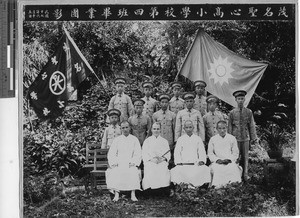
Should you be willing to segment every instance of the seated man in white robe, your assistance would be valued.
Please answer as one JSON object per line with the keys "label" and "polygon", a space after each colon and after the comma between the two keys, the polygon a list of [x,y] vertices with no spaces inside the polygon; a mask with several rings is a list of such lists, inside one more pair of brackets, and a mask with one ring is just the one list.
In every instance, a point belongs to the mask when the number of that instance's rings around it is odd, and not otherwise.
{"label": "seated man in white robe", "polygon": [[241,176],[242,170],[240,166],[236,163],[239,156],[239,150],[237,145],[237,141],[235,137],[227,132],[227,126],[226,121],[221,120],[217,124],[217,128],[218,134],[212,137],[209,142],[208,147],[208,154],[209,158],[212,163],[210,166],[213,174],[212,179],[212,183],[211,185],[217,188],[225,185],[231,182],[241,182]]}
{"label": "seated man in white robe", "polygon": [[170,172],[168,168],[168,162],[171,156],[170,153],[170,149],[169,144],[167,140],[160,136],[161,127],[160,123],[155,122],[152,126],[152,136],[148,137],[144,142],[142,149],[142,157],[144,164],[144,176],[142,184],[144,190],[151,188],[152,189],[157,189],[167,187],[170,185]]}
{"label": "seated man in white robe", "polygon": [[194,126],[192,121],[188,120],[184,124],[184,129],[186,134],[178,138],[175,148],[174,153],[174,161],[176,166],[171,170],[171,181],[175,184],[185,183],[195,187],[198,187],[211,182],[211,176],[209,167],[205,166],[206,160],[206,154],[204,145],[201,138],[193,133]]}
{"label": "seated man in white robe", "polygon": [[122,134],[114,139],[109,150],[107,155],[109,167],[106,172],[106,181],[108,189],[114,191],[115,195],[113,201],[119,201],[119,191],[131,191],[131,201],[137,201],[135,194],[135,190],[140,190],[140,183],[141,179],[140,176],[140,172],[137,167],[141,164],[141,146],[138,139],[134,135],[129,134],[130,130],[130,124],[126,121],[121,122],[121,128]]}

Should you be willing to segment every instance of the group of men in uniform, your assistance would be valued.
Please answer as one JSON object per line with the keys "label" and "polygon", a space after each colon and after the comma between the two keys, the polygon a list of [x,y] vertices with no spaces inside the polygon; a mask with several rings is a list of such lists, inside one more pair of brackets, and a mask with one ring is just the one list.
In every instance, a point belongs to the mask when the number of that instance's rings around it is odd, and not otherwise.
{"label": "group of men in uniform", "polygon": [[[250,140],[257,140],[254,120],[251,110],[244,107],[245,96],[247,93],[241,89],[233,93],[238,106],[232,110],[228,116],[218,110],[219,99],[212,95],[205,97],[206,82],[202,81],[194,81],[196,95],[192,92],[188,92],[179,97],[183,86],[178,82],[173,82],[171,86],[173,94],[172,98],[167,94],[159,94],[158,101],[151,97],[154,84],[148,80],[142,84],[145,97],[133,100],[124,93],[126,82],[125,78],[116,78],[115,83],[117,94],[111,98],[108,109],[109,125],[105,130],[102,141],[102,148],[109,148],[108,156],[109,166],[106,175],[107,187],[115,193],[114,201],[119,200],[119,191],[131,191],[131,199],[136,202],[135,190],[140,190],[140,180],[144,190],[149,188],[154,189],[170,186],[170,181],[174,184],[186,183],[192,187],[207,185],[218,187],[230,182],[241,182],[241,176],[245,181],[248,180],[248,155]],[[140,172],[141,163],[143,163],[144,175]]]}

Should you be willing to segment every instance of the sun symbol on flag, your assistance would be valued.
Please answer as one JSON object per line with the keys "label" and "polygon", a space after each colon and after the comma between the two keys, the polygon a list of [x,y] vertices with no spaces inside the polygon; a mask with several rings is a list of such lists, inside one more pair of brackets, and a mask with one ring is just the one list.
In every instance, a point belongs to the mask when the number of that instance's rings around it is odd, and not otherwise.
{"label": "sun symbol on flag", "polygon": [[214,79],[214,81],[215,85],[218,81],[222,86],[223,84],[224,83],[228,83],[229,78],[233,78],[231,74],[234,70],[235,69],[231,68],[232,62],[229,62],[226,57],[224,60],[220,55],[217,60],[215,57],[213,63],[210,63],[210,68],[208,71],[211,75],[210,74],[210,78]]}

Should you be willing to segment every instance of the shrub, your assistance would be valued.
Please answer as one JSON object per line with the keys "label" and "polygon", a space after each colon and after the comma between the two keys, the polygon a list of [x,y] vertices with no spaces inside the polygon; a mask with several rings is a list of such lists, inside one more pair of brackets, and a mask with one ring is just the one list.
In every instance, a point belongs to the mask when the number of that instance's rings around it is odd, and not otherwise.
{"label": "shrub", "polygon": [[278,203],[275,197],[271,197],[269,198],[263,202],[262,207],[262,212],[257,216],[288,216],[289,214],[287,208],[285,204],[283,205],[278,204]]}
{"label": "shrub", "polygon": [[30,204],[37,204],[35,203],[41,204],[46,201],[62,193],[62,187],[58,179],[58,174],[55,172],[50,172],[42,176],[28,176],[24,178],[24,182],[23,191],[25,204],[29,205]]}
{"label": "shrub", "polygon": [[249,145],[253,148],[249,149],[249,162],[252,163],[263,163],[265,159],[269,158],[267,153],[263,146],[259,145]]}
{"label": "shrub", "polygon": [[48,172],[52,171],[56,171],[62,177],[67,175],[76,173],[84,161],[85,157],[80,151],[82,149],[82,145],[79,140],[76,140],[76,136],[69,132],[60,128],[56,129],[52,129],[48,126],[42,125],[47,128],[40,128],[33,132],[25,132],[24,137],[24,175],[35,175],[39,174],[42,175]]}
{"label": "shrub", "polygon": [[253,216],[257,214],[261,209],[261,204],[264,200],[264,195],[260,193],[257,186],[250,184],[232,183],[222,188],[205,190],[190,189],[183,185],[176,194],[176,198],[180,204],[190,205],[194,204],[197,211],[197,216]]}
{"label": "shrub", "polygon": [[270,150],[277,151],[282,149],[284,143],[288,142],[287,141],[288,136],[287,135],[288,133],[276,123],[271,122],[267,121],[268,125],[267,127],[262,129],[261,133],[261,139],[266,141],[268,145]]}

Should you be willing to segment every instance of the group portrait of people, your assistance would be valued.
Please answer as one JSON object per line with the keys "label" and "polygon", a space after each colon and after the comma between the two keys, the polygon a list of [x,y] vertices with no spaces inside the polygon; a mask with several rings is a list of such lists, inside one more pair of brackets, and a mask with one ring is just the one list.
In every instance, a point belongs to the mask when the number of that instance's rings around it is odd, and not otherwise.
{"label": "group portrait of people", "polygon": [[218,109],[219,97],[212,95],[206,96],[206,82],[199,80],[194,82],[194,92],[185,92],[181,96],[182,83],[174,82],[169,85],[174,96],[164,93],[160,94],[157,100],[151,97],[154,86],[153,82],[147,81],[142,83],[144,98],[132,99],[124,93],[126,84],[126,78],[116,78],[114,82],[117,93],[111,98],[108,106],[107,117],[108,125],[103,134],[101,148],[109,149],[107,154],[108,162],[108,168],[106,172],[106,181],[107,187],[114,195],[113,201],[118,201],[120,191],[131,191],[131,201],[138,201],[135,190],[149,190],[166,189],[170,196],[174,195],[176,185],[186,184],[191,188],[219,188],[230,183],[246,181],[249,179],[248,170],[248,157],[250,142],[258,143],[252,111],[244,106],[246,91],[237,89],[232,95],[238,105],[226,115]]}

